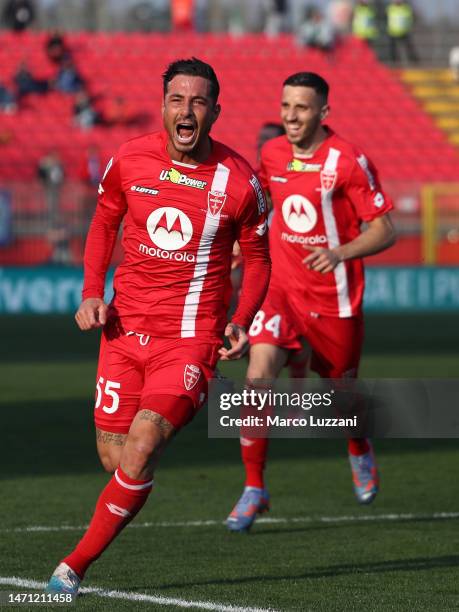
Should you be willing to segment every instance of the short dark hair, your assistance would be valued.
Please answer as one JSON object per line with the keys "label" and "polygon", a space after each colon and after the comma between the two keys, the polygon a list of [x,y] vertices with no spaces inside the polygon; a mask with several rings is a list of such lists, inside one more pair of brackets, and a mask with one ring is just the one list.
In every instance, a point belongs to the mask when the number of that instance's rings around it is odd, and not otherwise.
{"label": "short dark hair", "polygon": [[295,86],[308,87],[314,89],[315,92],[323,98],[325,102],[328,100],[329,86],[327,82],[318,74],[311,72],[300,72],[289,76],[283,83],[284,86]]}
{"label": "short dark hair", "polygon": [[194,57],[193,58],[176,60],[170,64],[162,75],[163,81],[163,92],[165,97],[167,92],[168,84],[175,76],[180,75],[198,76],[207,79],[210,84],[210,95],[216,104],[220,92],[220,88],[218,80],[214,70],[210,65]]}

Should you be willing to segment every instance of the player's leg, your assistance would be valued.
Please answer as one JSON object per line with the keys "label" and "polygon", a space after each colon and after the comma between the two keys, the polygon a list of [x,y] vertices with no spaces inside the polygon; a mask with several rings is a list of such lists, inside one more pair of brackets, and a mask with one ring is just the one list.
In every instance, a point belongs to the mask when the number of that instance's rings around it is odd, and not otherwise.
{"label": "player's leg", "polygon": [[[308,318],[308,338],[314,350],[311,367],[323,377],[333,379],[357,377],[363,342],[364,332],[363,317],[357,317],[343,318],[333,317]],[[366,438],[350,438],[347,443],[349,459],[352,471],[354,490],[358,502],[362,504],[370,504],[375,498],[379,488],[379,476],[371,442]]]}
{"label": "player's leg", "polygon": [[[97,434],[97,446],[102,463],[107,471],[115,471],[119,464],[124,446],[132,423],[138,410],[143,382],[143,363],[148,355],[148,348],[137,336],[120,333],[115,333],[114,325],[108,324],[102,336],[97,378],[94,414]],[[53,575],[48,586],[49,592],[77,592],[79,584],[89,563],[99,556],[117,532],[120,523],[130,521],[143,504],[151,488],[148,481],[134,483],[127,478],[123,480],[116,472],[100,495],[91,525],[80,544],[73,552],[60,563]],[[129,503],[121,497],[125,489],[133,493],[134,499]],[[127,482],[133,489],[123,487],[119,482]]]}
{"label": "player's leg", "polygon": [[118,468],[99,498],[92,520],[86,533],[75,549],[63,562],[72,569],[81,580],[89,565],[97,559],[111,542],[137,514],[145,503],[152,488],[154,472],[162,453],[175,433],[191,420],[204,401],[207,391],[207,382],[212,374],[218,355],[219,341],[210,344],[183,341],[152,339],[152,345],[145,363],[143,388],[140,398],[140,408],[131,425],[122,451]]}
{"label": "player's leg", "polygon": [[138,410],[140,397],[144,379],[142,361],[148,352],[148,341],[131,332],[127,334],[119,331],[116,321],[107,325],[101,340],[96,381],[96,391],[94,413],[94,417],[96,428],[96,441],[99,458],[105,470],[110,473],[114,473],[119,464],[122,450],[131,424]]}
{"label": "player's leg", "polygon": [[121,454],[127,438],[127,434],[111,432],[96,428],[96,435],[97,451],[101,462],[105,470],[110,473],[114,473],[120,462]]}
{"label": "player's leg", "polygon": [[[269,437],[253,437],[247,434],[241,429],[240,443],[241,455],[245,471],[245,481],[243,493],[229,515],[226,522],[228,529],[238,532],[249,531],[257,515],[269,510],[269,495],[264,483],[264,473],[268,449]],[[247,373],[247,385],[261,392],[270,388],[271,384],[278,376],[288,359],[289,351],[273,344],[259,343],[250,346],[249,363]]]}
{"label": "player's leg", "polygon": [[[261,391],[268,390],[279,375],[282,369],[288,361],[289,351],[276,345],[264,343],[258,343],[251,346],[249,356],[249,363],[246,377],[248,385]],[[241,430],[241,455],[245,470],[245,487],[252,487],[264,489],[264,472],[268,447],[268,438],[254,438],[244,434],[244,430]]]}
{"label": "player's leg", "polygon": [[[163,452],[176,429],[161,415],[150,409],[141,409],[133,421],[122,452],[119,465],[114,475],[100,495],[88,529],[72,553],[62,560],[82,579],[89,566],[96,560],[116,537],[133,519],[145,504],[152,489],[154,471]],[[158,410],[161,410],[163,401],[173,406],[181,403],[188,404],[190,400],[171,396],[158,396]]]}
{"label": "player's leg", "polygon": [[[247,383],[255,386],[259,389],[269,389],[271,382],[275,380],[286,363],[292,351],[301,350],[301,344],[289,322],[288,317],[284,314],[282,306],[285,298],[281,289],[271,286],[261,310],[257,313],[249,330],[249,337],[251,345],[247,375]],[[258,513],[267,509],[269,497],[264,482],[264,472],[268,449],[268,438],[259,437],[255,438],[245,434],[241,429],[241,455],[245,470],[245,487],[241,497],[234,507],[227,520],[227,527],[234,531],[247,531],[253,523]]]}

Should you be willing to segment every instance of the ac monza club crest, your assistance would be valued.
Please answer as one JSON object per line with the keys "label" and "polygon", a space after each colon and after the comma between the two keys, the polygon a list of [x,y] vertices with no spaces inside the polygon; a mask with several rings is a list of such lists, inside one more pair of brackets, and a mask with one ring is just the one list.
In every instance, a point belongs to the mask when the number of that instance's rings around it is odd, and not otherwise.
{"label": "ac monza club crest", "polygon": [[199,367],[195,365],[190,364],[186,364],[184,371],[184,384],[185,388],[189,391],[193,389],[196,385],[199,380],[201,375],[201,371]]}
{"label": "ac monza club crest", "polygon": [[208,191],[208,210],[211,215],[215,217],[220,213],[225,203],[228,194],[224,193],[215,191]]}
{"label": "ac monza club crest", "polygon": [[321,186],[324,191],[331,191],[334,187],[336,183],[337,176],[337,172],[332,170],[327,170],[325,169],[320,172]]}

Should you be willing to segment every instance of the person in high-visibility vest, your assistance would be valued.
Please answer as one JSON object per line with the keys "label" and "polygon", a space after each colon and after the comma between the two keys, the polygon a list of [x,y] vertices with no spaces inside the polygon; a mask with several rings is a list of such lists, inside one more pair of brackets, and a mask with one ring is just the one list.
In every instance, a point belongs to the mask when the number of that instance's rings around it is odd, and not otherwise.
{"label": "person in high-visibility vest", "polygon": [[411,37],[414,21],[414,14],[411,5],[403,0],[392,0],[388,5],[386,10],[387,16],[387,33],[389,38],[390,48],[389,46],[390,57],[393,62],[397,62],[401,57],[399,53],[403,48],[408,60],[412,62],[417,62],[418,58]]}
{"label": "person in high-visibility vest", "polygon": [[354,36],[366,41],[372,46],[378,36],[377,19],[377,14],[375,6],[371,0],[358,0],[354,7],[352,22],[352,32]]}

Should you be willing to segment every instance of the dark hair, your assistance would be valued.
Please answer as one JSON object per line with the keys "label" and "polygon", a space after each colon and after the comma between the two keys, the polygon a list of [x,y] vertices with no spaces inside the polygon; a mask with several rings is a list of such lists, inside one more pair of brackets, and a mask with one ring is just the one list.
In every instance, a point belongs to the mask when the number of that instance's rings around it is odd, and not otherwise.
{"label": "dark hair", "polygon": [[283,84],[285,86],[293,86],[308,87],[314,89],[314,91],[326,101],[328,100],[329,87],[328,83],[318,74],[311,72],[299,72],[288,77]]}
{"label": "dark hair", "polygon": [[170,64],[162,75],[163,81],[163,92],[165,97],[167,92],[168,84],[175,76],[180,75],[198,76],[207,79],[210,83],[210,95],[216,104],[220,92],[220,88],[218,80],[214,70],[210,65],[194,57],[190,59],[182,59],[175,61]]}

